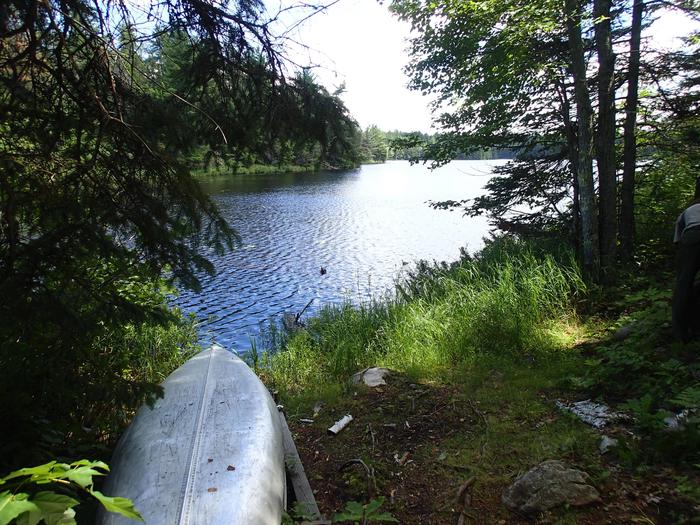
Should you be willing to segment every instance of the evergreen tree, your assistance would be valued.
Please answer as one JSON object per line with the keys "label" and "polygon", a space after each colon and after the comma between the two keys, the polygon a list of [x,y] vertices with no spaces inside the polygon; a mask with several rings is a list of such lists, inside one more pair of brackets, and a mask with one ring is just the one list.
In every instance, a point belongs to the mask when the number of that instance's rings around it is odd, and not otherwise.
{"label": "evergreen tree", "polygon": [[369,162],[384,162],[387,160],[388,152],[388,144],[386,138],[386,134],[375,125],[368,126],[364,131],[363,130],[360,148],[360,152],[363,160]]}
{"label": "evergreen tree", "polygon": [[[83,414],[112,406],[126,414],[158,389],[130,376],[124,359],[105,337],[130,325],[168,323],[175,318],[165,302],[162,287],[165,283],[195,288],[213,269],[204,248],[220,251],[232,247],[237,238],[190,174],[189,155],[201,148],[225,152],[264,151],[282,134],[287,139],[299,131],[315,138],[327,159],[342,154],[337,128],[352,136],[354,123],[339,100],[318,89],[287,80],[283,59],[260,0],[221,3],[196,0],[153,1],[145,10],[162,24],[152,33],[137,30],[141,8],[122,2],[93,2],[89,0],[10,0],[0,5],[0,330],[0,418],[3,422],[0,456],[12,462],[19,459],[11,450],[29,450],[46,437],[48,428],[64,437],[79,435],[81,427],[104,423],[102,418],[86,423]],[[313,118],[298,119],[313,104],[320,108]]]}

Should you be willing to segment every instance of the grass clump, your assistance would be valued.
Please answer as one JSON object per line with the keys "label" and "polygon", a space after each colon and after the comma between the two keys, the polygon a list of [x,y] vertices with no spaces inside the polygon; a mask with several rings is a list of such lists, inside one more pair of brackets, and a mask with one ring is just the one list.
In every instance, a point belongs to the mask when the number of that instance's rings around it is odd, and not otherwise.
{"label": "grass clump", "polygon": [[159,385],[172,372],[201,350],[198,341],[197,325],[193,315],[185,316],[175,309],[172,319],[163,324],[148,323],[130,324],[108,331],[93,342],[93,353],[96,357],[86,359],[82,366],[90,380],[81,406],[83,425],[92,428],[99,428],[106,439],[113,440],[126,426],[141,403],[151,402],[163,392]]}
{"label": "grass clump", "polygon": [[435,378],[448,373],[457,365],[470,362],[484,355],[510,356],[517,359],[528,359],[549,353],[560,346],[561,339],[554,327],[574,317],[572,300],[585,289],[578,268],[568,254],[559,258],[538,252],[532,245],[508,238],[501,238],[493,241],[473,258],[466,255],[453,265],[420,263],[408,277],[397,284],[395,297],[354,306],[348,303],[327,306],[303,330],[276,342],[266,360],[265,374],[281,391],[315,390],[322,384],[342,382],[359,369],[370,366],[381,365],[409,373],[412,377]]}
{"label": "grass clump", "polygon": [[550,328],[555,321],[573,316],[572,297],[585,288],[574,263],[558,263],[550,255],[538,256],[529,245],[504,239],[487,248],[474,259],[465,259],[451,267],[424,271],[412,279],[422,281],[417,289],[411,281],[408,285],[407,299],[400,322],[390,327],[386,348],[386,363],[401,368],[419,367],[428,370],[437,365],[447,366],[485,354],[511,355],[519,358],[553,350]]}

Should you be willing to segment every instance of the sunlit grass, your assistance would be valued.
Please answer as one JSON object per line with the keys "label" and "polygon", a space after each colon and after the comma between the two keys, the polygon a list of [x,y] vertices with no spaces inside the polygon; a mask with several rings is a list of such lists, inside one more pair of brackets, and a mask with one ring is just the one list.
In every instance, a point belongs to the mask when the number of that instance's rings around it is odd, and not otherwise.
{"label": "sunlit grass", "polygon": [[417,379],[438,379],[447,377],[456,368],[493,355],[523,362],[556,353],[571,346],[582,336],[571,300],[585,289],[576,266],[568,259],[558,262],[548,255],[538,256],[527,245],[499,240],[474,259],[466,259],[451,267],[423,266],[407,281],[399,284],[397,298],[354,306],[349,303],[326,307],[302,330],[278,344],[267,356],[265,375],[278,389],[292,393],[318,389],[322,385],[345,382],[354,372],[369,366],[381,365],[407,373]]}

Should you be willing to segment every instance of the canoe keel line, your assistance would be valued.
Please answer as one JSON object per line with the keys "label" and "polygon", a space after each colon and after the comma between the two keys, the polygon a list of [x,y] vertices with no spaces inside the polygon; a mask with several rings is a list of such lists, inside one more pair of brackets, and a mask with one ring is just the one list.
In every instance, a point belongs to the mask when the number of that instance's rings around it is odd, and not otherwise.
{"label": "canoe keel line", "polygon": [[[143,515],[147,525],[279,525],[286,505],[287,485],[285,474],[285,458],[290,468],[290,488],[296,490],[309,508],[318,511],[285,421],[264,385],[241,359],[216,344],[188,361],[163,382],[164,396],[151,407],[142,407],[118,443],[111,462],[112,470],[105,484],[105,494],[130,498]],[[106,525],[131,524],[135,522],[113,513],[100,513],[97,522]]]}
{"label": "canoe keel line", "polygon": [[198,413],[194,432],[191,439],[192,447],[192,451],[188,459],[188,466],[182,487],[182,499],[179,512],[179,525],[188,525],[190,521],[197,471],[196,467],[200,462],[199,454],[203,429],[205,410],[209,397],[210,374],[213,358],[216,353],[212,347],[207,360],[206,374],[202,385],[202,389],[199,401]]}

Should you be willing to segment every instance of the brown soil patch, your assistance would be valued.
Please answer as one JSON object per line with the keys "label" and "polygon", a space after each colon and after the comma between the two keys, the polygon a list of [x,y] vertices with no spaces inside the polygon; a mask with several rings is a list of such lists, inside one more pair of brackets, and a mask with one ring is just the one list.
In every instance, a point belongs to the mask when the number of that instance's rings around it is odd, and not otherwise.
{"label": "brown soil patch", "polygon": [[[417,385],[400,376],[392,376],[389,386],[370,389],[359,386],[354,393],[331,409],[322,410],[313,425],[289,419],[297,446],[322,513],[328,516],[341,509],[347,501],[363,501],[383,495],[386,499],[383,509],[389,511],[402,523],[418,523],[433,524],[454,523],[454,499],[459,483],[466,479],[459,469],[446,466],[445,453],[441,446],[444,440],[456,434],[474,432],[479,424],[478,417],[453,388]],[[335,437],[327,433],[327,428],[347,413],[354,417],[353,422]],[[352,460],[362,460],[367,468],[360,463]]]}
{"label": "brown soil patch", "polygon": [[[509,513],[500,502],[500,494],[518,473],[504,473],[484,479],[476,474],[469,465],[459,464],[457,445],[477,447],[482,446],[485,423],[479,408],[453,386],[416,385],[404,376],[393,375],[388,386],[376,388],[357,387],[331,407],[324,407],[312,423],[303,423],[298,419],[311,418],[310,413],[289,418],[289,424],[321,512],[328,517],[342,510],[348,501],[366,502],[373,498],[385,497],[382,511],[390,512],[401,524],[452,525],[459,523],[510,524],[533,523],[679,523],[665,507],[672,499],[673,489],[667,476],[645,476],[644,481],[625,473],[623,469],[610,465],[611,476],[600,489],[603,500],[600,504],[575,511],[567,509],[529,519]],[[326,430],[336,421],[349,412],[355,420],[337,436],[329,435]],[[475,481],[466,489],[467,497],[457,501],[458,490],[473,476]]]}

